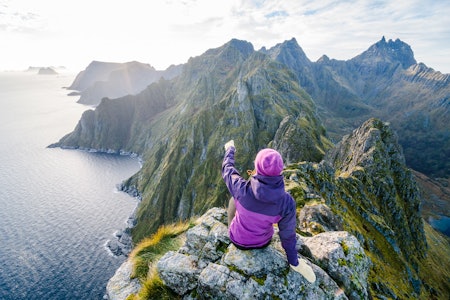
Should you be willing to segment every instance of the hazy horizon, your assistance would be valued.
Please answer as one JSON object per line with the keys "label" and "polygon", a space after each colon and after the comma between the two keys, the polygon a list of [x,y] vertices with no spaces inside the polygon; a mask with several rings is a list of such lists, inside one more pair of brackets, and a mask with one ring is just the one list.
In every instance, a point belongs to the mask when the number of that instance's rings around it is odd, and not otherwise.
{"label": "hazy horizon", "polygon": [[131,4],[103,0],[93,1],[63,1],[0,0],[0,45],[4,52],[0,59],[0,70],[24,70],[31,66],[43,67],[52,66],[63,66],[73,71],[82,71],[92,60],[122,63],[132,61],[147,63],[161,71],[173,64],[186,63],[189,58],[200,55],[209,49],[219,47],[234,38],[251,42],[256,50],[264,46],[268,48],[294,37],[312,62],[324,55],[334,59],[345,60],[355,57],[385,36],[387,40],[397,38],[410,45],[417,61],[443,73],[450,73],[450,17],[450,2],[441,0],[435,1],[416,0],[405,3],[398,1],[334,1],[330,0],[315,2],[306,0],[296,1],[232,0],[228,1],[208,0],[161,1],[155,2],[135,1]]}

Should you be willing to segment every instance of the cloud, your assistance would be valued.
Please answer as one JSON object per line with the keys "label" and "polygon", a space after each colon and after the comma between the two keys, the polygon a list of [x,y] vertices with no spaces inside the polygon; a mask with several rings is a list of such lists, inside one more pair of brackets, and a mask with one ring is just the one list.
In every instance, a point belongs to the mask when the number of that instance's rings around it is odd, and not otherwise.
{"label": "cloud", "polygon": [[[234,38],[246,40],[252,43],[256,49],[272,46],[295,37],[309,58],[314,61],[324,54],[336,59],[349,59],[359,54],[384,36],[388,39],[398,38],[411,45],[417,60],[439,69],[446,64],[446,72],[450,72],[450,60],[445,54],[450,50],[450,2],[442,0],[428,1],[421,0],[399,1],[375,0],[358,1],[354,0],[323,0],[319,1],[305,0],[288,1],[284,0],[226,0],[176,0],[154,1],[135,0],[131,2],[100,0],[57,1],[51,0],[24,0],[0,1],[0,46],[8,44],[13,55],[15,47],[34,47],[25,43],[38,43],[52,47],[50,59],[59,55],[89,63],[89,59],[122,61],[127,60],[138,60],[150,63],[162,69],[172,63],[184,63],[191,56],[199,55],[210,48],[218,47]],[[12,37],[13,33],[23,37]],[[75,44],[80,49],[75,51]]]}
{"label": "cloud", "polygon": [[275,18],[279,18],[288,17],[289,15],[286,11],[282,10],[283,11],[274,11],[270,13],[265,15],[266,18],[268,19]]}
{"label": "cloud", "polygon": [[[450,12],[450,1],[422,1],[418,0],[406,1],[342,1],[326,0],[318,1],[301,0],[297,1],[267,1],[254,4],[241,2],[239,7],[235,9],[236,15],[241,18],[238,31],[246,32],[246,36],[252,37],[251,41],[260,46],[270,46],[278,42],[272,39],[288,39],[295,36],[306,53],[313,61],[323,54],[328,54],[331,58],[344,59],[349,59],[362,52],[383,36],[394,39],[399,38],[410,44],[414,48],[426,55],[427,47],[449,49],[450,45],[450,22],[448,16]],[[288,12],[281,18],[269,18],[273,16],[277,16],[277,12]],[[252,36],[252,30],[257,32]]]}
{"label": "cloud", "polygon": [[3,31],[22,33],[34,33],[41,30],[44,25],[43,21],[38,14],[34,13],[30,11],[21,11],[16,8],[8,3],[7,1],[0,2],[0,30]]}

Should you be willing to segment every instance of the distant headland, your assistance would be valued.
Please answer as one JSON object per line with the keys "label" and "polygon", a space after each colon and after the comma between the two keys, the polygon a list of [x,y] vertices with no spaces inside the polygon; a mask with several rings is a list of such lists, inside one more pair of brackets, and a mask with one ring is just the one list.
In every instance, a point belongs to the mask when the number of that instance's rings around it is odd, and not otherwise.
{"label": "distant headland", "polygon": [[27,70],[25,71],[29,72],[33,72],[36,73],[40,75],[55,75],[60,73],[56,72],[60,70],[64,70],[67,69],[63,66],[56,67],[52,66],[46,67],[39,67],[29,66]]}

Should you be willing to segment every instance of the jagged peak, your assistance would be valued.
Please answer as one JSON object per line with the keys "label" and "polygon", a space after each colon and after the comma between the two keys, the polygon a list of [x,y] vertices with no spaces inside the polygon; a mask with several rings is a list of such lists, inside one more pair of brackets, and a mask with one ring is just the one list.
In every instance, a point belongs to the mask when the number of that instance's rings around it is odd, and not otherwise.
{"label": "jagged peak", "polygon": [[249,42],[244,40],[235,39],[231,39],[229,42],[224,45],[225,46],[232,47],[237,49],[244,53],[251,54],[254,50],[253,44]]}
{"label": "jagged peak", "polygon": [[[403,165],[405,163],[402,150],[397,141],[397,136],[391,129],[389,125],[376,118],[370,118],[359,127],[353,131],[350,135],[345,136],[339,144],[326,156],[325,160],[331,162],[336,168],[346,172],[351,172],[359,167],[379,168],[380,164],[373,165],[374,155],[378,155],[383,157],[383,162],[386,163],[390,160],[394,159],[399,163]],[[387,156],[377,153],[386,149],[391,149],[385,152],[390,154]]]}
{"label": "jagged peak", "polygon": [[122,63],[112,62],[107,62],[95,60],[94,60],[86,67],[89,68],[101,66],[118,66]]}
{"label": "jagged peak", "polygon": [[230,41],[221,46],[220,47],[207,50],[204,54],[207,55],[222,55],[227,53],[231,50],[239,52],[243,57],[244,59],[251,55],[254,51],[254,47],[251,43],[244,40],[235,39],[231,39]]}
{"label": "jagged peak", "polygon": [[285,40],[283,44],[287,46],[293,46],[301,48],[298,43],[295,37],[293,37],[289,40]]}
{"label": "jagged peak", "polygon": [[[230,41],[219,47],[209,49],[202,54],[195,57],[191,57],[183,69],[184,72],[190,73],[194,70],[198,70],[193,73],[199,73],[209,72],[216,67],[222,65],[223,62],[227,65],[233,64],[234,66],[237,62],[241,62],[247,59],[251,54],[255,52],[252,43],[242,40],[235,39],[231,39]],[[209,68],[205,68],[206,65]]]}
{"label": "jagged peak", "polygon": [[326,63],[330,61],[330,58],[326,55],[322,55],[317,61],[317,63]]}
{"label": "jagged peak", "polygon": [[213,73],[229,72],[232,69],[246,60],[255,52],[252,44],[244,40],[233,39],[219,47],[209,49],[199,56],[190,57],[187,63],[183,65],[181,78],[184,78],[186,83],[193,82],[205,76],[209,77]]}
{"label": "jagged peak", "polygon": [[387,42],[385,36],[383,36],[380,41],[374,44],[374,46],[378,46],[379,47],[381,46],[386,47],[390,49],[393,49],[406,48],[410,50],[411,48],[408,44],[404,42],[399,39],[398,38],[394,40],[390,39]]}
{"label": "jagged peak", "polygon": [[399,39],[394,40],[390,39],[387,42],[385,37],[383,36],[380,41],[369,47],[366,51],[352,59],[351,61],[358,62],[363,64],[368,63],[382,61],[393,63],[400,63],[405,70],[412,65],[417,63],[414,57],[413,51],[409,45]]}
{"label": "jagged peak", "polygon": [[290,66],[295,60],[295,64],[298,64],[302,66],[309,65],[312,63],[307,57],[305,53],[298,43],[295,38],[291,38],[290,40],[286,40],[282,43],[277,44],[273,47],[268,50],[263,48],[259,51],[267,54],[273,59],[281,61],[289,64]]}

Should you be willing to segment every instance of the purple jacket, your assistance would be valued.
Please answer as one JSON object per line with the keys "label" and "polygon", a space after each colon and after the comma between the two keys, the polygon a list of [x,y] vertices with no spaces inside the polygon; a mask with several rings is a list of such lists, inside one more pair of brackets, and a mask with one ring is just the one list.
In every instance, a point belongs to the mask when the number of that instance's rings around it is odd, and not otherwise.
{"label": "purple jacket", "polygon": [[271,239],[274,233],[273,224],[278,223],[279,233],[282,245],[285,250],[289,263],[294,266],[298,265],[298,261],[296,247],[296,206],[292,196],[285,191],[283,177],[281,176],[270,176],[254,175],[248,181],[242,178],[236,169],[234,157],[235,147],[231,147],[226,151],[222,165],[222,176],[230,192],[235,200],[236,210],[235,216],[229,227],[229,236],[233,243],[243,247],[260,247],[266,245]]}

